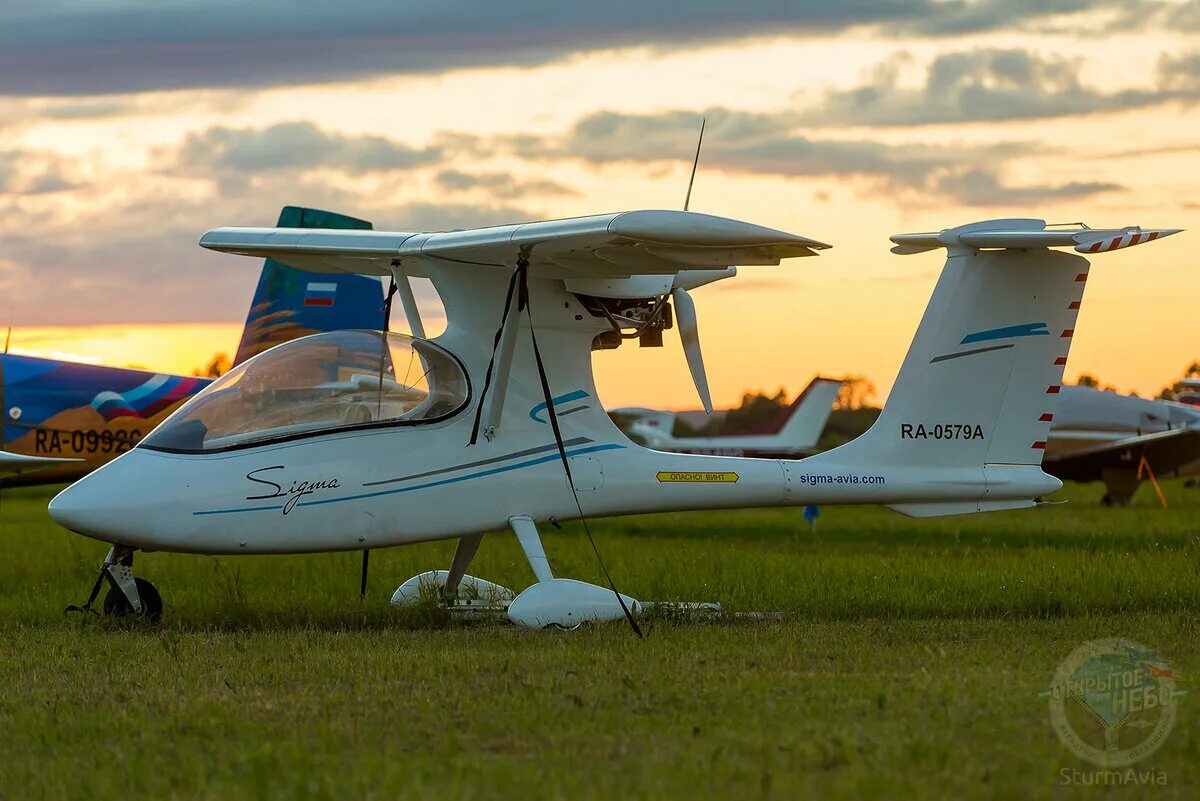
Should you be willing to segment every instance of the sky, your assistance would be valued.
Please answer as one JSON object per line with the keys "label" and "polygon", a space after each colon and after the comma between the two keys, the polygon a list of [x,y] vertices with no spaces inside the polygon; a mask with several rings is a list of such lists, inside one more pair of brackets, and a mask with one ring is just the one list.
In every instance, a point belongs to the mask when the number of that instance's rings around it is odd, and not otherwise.
{"label": "sky", "polygon": [[[11,320],[13,351],[186,373],[235,348],[257,276],[257,262],[199,249],[199,234],[220,225],[270,225],[286,203],[327,208],[370,220],[381,230],[428,231],[644,208],[681,208],[701,117],[708,125],[691,209],[763,224],[833,244],[819,256],[755,268],[693,293],[715,403],[733,406],[747,389],[800,391],[813,375],[864,375],[885,398],[942,265],[940,255],[892,256],[887,236],[1001,217],[1040,217],[1051,223],[1191,228],[1193,232],[1095,260],[1066,374],[1092,373],[1123,391],[1155,394],[1200,355],[1194,330],[1200,271],[1191,246],[1200,233],[1200,0],[703,0],[671,5],[620,0],[599,4],[548,2],[258,0],[45,0],[37,4],[0,4],[0,317]],[[697,403],[676,334],[660,349],[623,348],[594,357],[604,404],[694,408]],[[436,317],[437,300],[423,288],[422,306]]]}

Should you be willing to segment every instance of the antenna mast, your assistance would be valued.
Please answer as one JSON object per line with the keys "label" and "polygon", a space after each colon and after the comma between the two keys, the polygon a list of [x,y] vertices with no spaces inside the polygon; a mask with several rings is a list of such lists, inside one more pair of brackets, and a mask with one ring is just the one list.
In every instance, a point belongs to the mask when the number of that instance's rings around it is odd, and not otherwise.
{"label": "antenna mast", "polygon": [[684,212],[688,210],[690,202],[690,198],[698,165],[706,122],[706,118],[702,118],[702,122],[692,169],[683,208]]}

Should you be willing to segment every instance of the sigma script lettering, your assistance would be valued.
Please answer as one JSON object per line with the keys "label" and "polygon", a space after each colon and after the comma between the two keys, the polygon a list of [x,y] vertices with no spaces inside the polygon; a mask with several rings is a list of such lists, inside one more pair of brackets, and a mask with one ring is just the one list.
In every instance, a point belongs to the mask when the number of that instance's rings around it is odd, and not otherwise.
{"label": "sigma script lettering", "polygon": [[[246,474],[246,479],[272,489],[270,493],[246,496],[246,500],[260,500],[276,498],[285,498],[281,511],[286,516],[302,498],[321,490],[335,489],[341,486],[337,477],[317,480],[292,480],[289,485],[281,474],[274,474],[269,477],[262,475],[272,471],[278,471],[286,469],[282,464],[254,470]],[[282,479],[283,483],[272,479]]]}

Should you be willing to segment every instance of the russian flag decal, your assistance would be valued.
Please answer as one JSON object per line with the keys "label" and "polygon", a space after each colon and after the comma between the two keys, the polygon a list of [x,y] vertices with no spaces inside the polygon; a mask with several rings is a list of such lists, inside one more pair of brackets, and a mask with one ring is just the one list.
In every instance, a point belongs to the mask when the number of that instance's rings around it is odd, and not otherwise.
{"label": "russian flag decal", "polygon": [[337,283],[308,282],[307,285],[304,300],[304,306],[333,307],[337,290]]}

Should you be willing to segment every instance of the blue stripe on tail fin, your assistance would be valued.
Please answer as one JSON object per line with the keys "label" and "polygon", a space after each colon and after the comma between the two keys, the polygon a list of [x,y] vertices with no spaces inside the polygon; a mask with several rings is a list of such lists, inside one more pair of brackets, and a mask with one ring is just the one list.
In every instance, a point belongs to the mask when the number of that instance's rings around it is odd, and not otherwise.
{"label": "blue stripe on tail fin", "polygon": [[[272,259],[266,259],[235,359],[235,365],[273,346],[306,335],[340,329],[384,329],[387,323],[384,318],[382,285],[377,277],[345,274],[309,273],[290,268]],[[369,222],[327,211],[289,206],[282,208],[277,227],[369,230],[373,225]]]}

